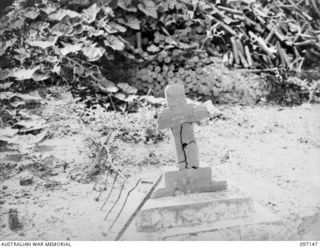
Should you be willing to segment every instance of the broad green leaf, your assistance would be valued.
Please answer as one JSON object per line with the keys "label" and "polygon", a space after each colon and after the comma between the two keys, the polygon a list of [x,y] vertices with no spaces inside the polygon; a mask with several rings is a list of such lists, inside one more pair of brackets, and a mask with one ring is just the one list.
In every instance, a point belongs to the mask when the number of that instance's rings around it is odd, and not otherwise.
{"label": "broad green leaf", "polygon": [[141,4],[140,2],[138,5],[139,10],[146,14],[148,16],[150,16],[156,19],[158,18],[157,9],[157,7],[153,1],[147,0],[143,0]]}
{"label": "broad green leaf", "polygon": [[32,41],[28,40],[25,42],[31,46],[36,47],[38,47],[43,49],[47,49],[46,48],[54,46],[58,38],[59,37],[51,37],[47,40],[43,40],[45,41],[40,40]]}
{"label": "broad green leaf", "polygon": [[137,89],[135,87],[131,86],[127,83],[118,83],[117,86],[119,88],[125,93],[128,94],[135,94],[137,93]]}
{"label": "broad green leaf", "polygon": [[58,22],[57,24],[52,27],[51,32],[55,35],[61,36],[64,35],[68,35],[72,33],[73,29],[74,28],[70,25],[66,23],[62,22]]}
{"label": "broad green leaf", "polygon": [[47,49],[46,48],[54,46],[56,43],[57,39],[50,41],[47,40],[43,41],[39,40],[35,41],[27,41],[27,43],[31,46],[35,47],[39,47],[43,49]]}
{"label": "broad green leaf", "polygon": [[27,8],[25,14],[24,12],[24,17],[25,17],[32,20],[36,19],[39,15],[39,10],[35,8],[29,7],[31,8]]}
{"label": "broad green leaf", "polygon": [[26,120],[21,120],[13,125],[20,128],[20,132],[26,132],[30,131],[43,129],[47,127],[46,121],[39,116],[34,115],[33,114],[32,119]]}
{"label": "broad green leaf", "polygon": [[65,17],[68,16],[71,18],[82,16],[80,14],[74,11],[69,10],[65,9],[60,9],[54,13],[50,14],[48,18],[51,20],[60,21]]}
{"label": "broad green leaf", "polygon": [[24,26],[25,22],[25,18],[20,17],[12,23],[10,25],[10,29],[17,30],[15,29],[20,29]]}
{"label": "broad green leaf", "polygon": [[95,21],[96,19],[96,17],[97,13],[102,9],[95,3],[88,8],[83,10],[84,17],[88,23],[91,23]]}
{"label": "broad green leaf", "polygon": [[13,46],[17,40],[16,38],[11,39],[13,40],[1,41],[0,42],[0,56],[1,56],[5,53],[8,48]]}
{"label": "broad green leaf", "polygon": [[129,12],[137,12],[137,8],[131,5],[132,0],[118,0],[118,6],[123,9]]}
{"label": "broad green leaf", "polygon": [[99,36],[105,34],[105,31],[101,30],[97,30],[97,29],[91,26],[84,26],[84,30],[88,32],[88,34],[87,34],[89,37],[94,36]]}
{"label": "broad green leaf", "polygon": [[3,137],[10,138],[16,135],[19,131],[18,129],[14,129],[10,127],[5,127],[7,128],[0,128],[0,137]]}
{"label": "broad green leaf", "polygon": [[127,102],[131,102],[138,99],[138,96],[136,95],[130,95],[124,100]]}
{"label": "broad green leaf", "polygon": [[31,69],[18,68],[14,69],[14,70],[12,74],[13,77],[17,79],[15,80],[24,80],[31,79],[35,71],[39,69],[39,66],[38,66],[36,67],[35,67]]}
{"label": "broad green leaf", "polygon": [[105,5],[101,7],[101,9],[103,12],[105,17],[114,17],[114,12],[112,8],[108,6],[105,6]]}
{"label": "broad green leaf", "polygon": [[50,77],[49,73],[45,73],[39,72],[36,71],[32,76],[32,79],[37,82],[40,81],[42,81],[48,79]]}
{"label": "broad green leaf", "polygon": [[7,69],[2,70],[1,68],[0,71],[0,81],[3,80],[7,79],[7,78],[11,77],[12,73],[12,71]]}
{"label": "broad green leaf", "polygon": [[106,90],[107,92],[112,93],[116,93],[119,89],[117,87],[113,86],[109,86]]}
{"label": "broad green leaf", "polygon": [[83,53],[88,59],[88,61],[96,61],[100,59],[103,55],[105,51],[106,50],[102,47],[83,47],[81,50]]}
{"label": "broad green leaf", "polygon": [[126,32],[127,29],[124,27],[116,23],[112,22],[108,24],[106,24],[105,23],[104,28],[108,33],[112,34],[113,33],[122,32]]}
{"label": "broad green leaf", "polygon": [[0,96],[0,100],[6,100],[4,99],[9,100],[13,97],[17,95],[16,94],[12,92],[8,91],[6,92],[1,92]]}
{"label": "broad green leaf", "polygon": [[126,32],[127,30],[125,27],[119,24],[114,22],[110,22],[109,24],[114,28],[112,29],[115,29],[119,31],[120,32]]}
{"label": "broad green leaf", "polygon": [[122,18],[118,20],[120,23],[125,25],[135,30],[140,30],[140,22],[135,16],[131,15],[127,15],[126,18],[126,20],[122,19]]}
{"label": "broad green leaf", "polygon": [[1,90],[5,90],[9,88],[10,88],[13,83],[14,82],[9,82],[5,83],[2,83],[0,84],[0,88]]}
{"label": "broad green leaf", "polygon": [[125,94],[121,93],[117,93],[113,96],[116,98],[120,100],[125,101],[126,99],[126,98]]}
{"label": "broad green leaf", "polygon": [[42,11],[48,15],[52,14],[53,12],[57,11],[57,4],[50,2],[48,2],[45,7],[41,8],[41,12]]}
{"label": "broad green leaf", "polygon": [[105,78],[101,78],[97,83],[100,87],[101,90],[107,93],[114,93],[118,92],[119,89],[117,88],[113,82]]}
{"label": "broad green leaf", "polygon": [[23,99],[25,101],[40,101],[42,99],[38,94],[34,95],[28,94],[15,93],[8,91],[6,92],[1,92],[0,96],[0,100],[4,100],[5,99],[9,100],[14,97],[17,97]]}
{"label": "broad green leaf", "polygon": [[61,42],[64,46],[62,49],[60,49],[61,54],[65,56],[66,55],[70,53],[75,53],[81,50],[83,46],[82,44],[72,44]]}
{"label": "broad green leaf", "polygon": [[108,35],[104,41],[104,44],[107,46],[111,47],[112,49],[120,51],[124,49],[125,47],[124,43],[121,39],[116,36],[112,35]]}

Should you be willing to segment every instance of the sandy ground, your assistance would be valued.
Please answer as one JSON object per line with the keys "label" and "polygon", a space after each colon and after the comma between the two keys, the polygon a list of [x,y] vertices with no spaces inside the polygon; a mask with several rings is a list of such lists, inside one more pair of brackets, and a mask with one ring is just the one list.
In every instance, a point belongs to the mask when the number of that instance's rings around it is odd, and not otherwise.
{"label": "sandy ground", "polygon": [[[102,189],[107,172],[102,169],[97,176],[89,178],[87,176],[98,153],[101,136],[114,127],[118,133],[110,145],[110,155],[113,159],[113,163],[123,174],[131,176],[123,191],[127,192],[135,183],[138,178],[142,177],[152,181],[160,173],[163,166],[175,166],[175,154],[170,139],[169,130],[159,135],[155,129],[154,110],[146,107],[137,113],[129,116],[103,112],[100,108],[86,112],[81,104],[76,104],[71,96],[58,98],[46,99],[46,104],[33,112],[45,119],[49,127],[43,140],[23,154],[3,146],[1,154],[0,193],[0,240],[111,240],[114,230],[109,228],[116,213],[111,214],[107,221],[103,219],[115,200],[116,194],[108,202],[104,210],[100,209],[108,193],[104,191],[97,202],[98,191]],[[281,217],[289,229],[293,240],[320,240],[320,105],[304,105],[299,107],[286,108],[275,106],[256,106],[252,107],[230,106],[210,107],[211,118],[195,128],[196,135],[200,150],[200,158],[203,165],[212,166],[214,176],[232,182],[267,209]],[[129,198],[127,205],[129,210],[125,210],[120,220],[124,221],[146,192],[146,188],[139,186],[133,197]],[[17,208],[21,226],[15,230],[9,229],[8,220],[10,208]],[[32,183],[26,186],[21,186],[19,181],[26,178],[32,178]],[[115,190],[120,190],[121,184],[118,180],[115,184]],[[107,190],[111,188],[112,180],[108,180]],[[98,184],[94,191],[93,187],[97,180]],[[152,128],[146,132],[147,126]]]}

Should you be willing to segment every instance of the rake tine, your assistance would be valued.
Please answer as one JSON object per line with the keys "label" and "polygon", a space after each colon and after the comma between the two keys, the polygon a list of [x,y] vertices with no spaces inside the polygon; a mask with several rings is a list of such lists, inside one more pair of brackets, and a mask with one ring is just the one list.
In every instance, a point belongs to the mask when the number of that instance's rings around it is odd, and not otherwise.
{"label": "rake tine", "polygon": [[113,209],[116,205],[118,201],[119,201],[123,191],[124,186],[126,182],[127,178],[126,178],[123,183],[121,187],[121,189],[116,200],[111,208],[106,215],[104,219],[105,221]]}
{"label": "rake tine", "polygon": [[118,219],[122,212],[129,197],[132,192],[136,189],[138,185],[141,181],[141,177],[137,182],[135,186],[131,189],[129,190],[127,194],[124,202],[116,217],[111,225],[108,230],[109,232],[111,229]]}
{"label": "rake tine", "polygon": [[113,181],[110,192],[109,193],[105,201],[100,209],[101,211],[109,199],[112,192],[114,188],[114,187],[118,174],[116,174]]}
{"label": "rake tine", "polygon": [[95,182],[94,186],[93,186],[92,190],[95,190],[98,183],[98,178]]}

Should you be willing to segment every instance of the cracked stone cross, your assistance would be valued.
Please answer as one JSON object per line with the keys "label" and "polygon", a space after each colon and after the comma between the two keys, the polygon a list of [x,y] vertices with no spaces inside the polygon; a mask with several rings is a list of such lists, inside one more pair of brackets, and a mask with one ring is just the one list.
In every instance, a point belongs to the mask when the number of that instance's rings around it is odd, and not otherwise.
{"label": "cracked stone cross", "polygon": [[167,171],[164,175],[164,187],[155,191],[152,197],[155,198],[166,196],[172,196],[181,193],[193,193],[208,192],[226,189],[226,181],[214,182],[211,178],[211,167],[199,167],[199,154],[193,130],[193,123],[198,122],[210,115],[205,106],[197,106],[193,104],[187,104],[185,93],[183,85],[177,84],[166,86],[165,92],[168,108],[159,114],[158,123],[158,130],[170,128],[172,132],[177,155],[178,171]]}
{"label": "cracked stone cross", "polygon": [[159,116],[158,121],[158,130],[169,128],[171,129],[173,135],[178,163],[179,170],[194,168],[195,169],[199,167],[199,163],[198,148],[195,139],[193,129],[193,123],[198,122],[203,119],[209,116],[207,109],[203,106],[196,106],[192,104],[187,104],[183,85],[174,84],[176,85],[171,85],[166,88],[165,92],[168,105],[168,109],[164,110]]}

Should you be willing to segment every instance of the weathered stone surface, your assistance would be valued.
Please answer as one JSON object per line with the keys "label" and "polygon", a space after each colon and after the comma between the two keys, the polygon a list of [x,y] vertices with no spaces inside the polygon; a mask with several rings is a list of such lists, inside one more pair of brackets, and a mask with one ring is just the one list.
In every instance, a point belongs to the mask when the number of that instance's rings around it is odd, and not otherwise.
{"label": "weathered stone surface", "polygon": [[280,218],[249,198],[235,186],[230,185],[227,190],[211,193],[206,193],[187,195],[183,195],[176,197],[167,197],[159,199],[153,199],[148,202],[137,217],[135,225],[131,225],[123,240],[223,240],[288,240],[289,231],[286,226]]}
{"label": "weathered stone surface", "polygon": [[151,198],[158,198],[168,196],[174,196],[182,194],[189,194],[205,192],[212,192],[226,189],[226,181],[212,181],[212,177],[211,167],[207,167],[203,168],[191,169],[186,170],[174,171],[168,171],[164,173],[163,186],[159,188],[152,194]]}
{"label": "weathered stone surface", "polygon": [[164,178],[166,187],[171,188],[187,188],[191,186],[189,185],[196,186],[204,186],[210,184],[212,172],[210,167],[206,167],[206,168],[193,169],[181,171],[169,171],[165,173],[165,177]]}
{"label": "weathered stone surface", "polygon": [[197,146],[195,142],[195,141],[192,142],[187,144],[183,144],[186,155],[186,159],[187,169],[193,168],[194,169],[199,168],[199,154]]}
{"label": "weathered stone surface", "polygon": [[185,106],[181,106],[178,108],[165,110],[160,113],[158,121],[158,129],[160,130],[173,127],[178,126],[184,123],[190,123],[197,122],[205,118],[209,117],[209,113],[206,108],[207,107],[201,106],[197,106],[190,104],[186,104]]}
{"label": "weathered stone surface", "polygon": [[209,113],[205,106],[196,106],[192,104],[187,104],[183,85],[171,85],[166,88],[165,92],[168,105],[168,109],[159,114],[158,123],[158,129],[171,128],[176,149],[177,160],[178,166],[180,170],[184,169],[195,168],[199,168],[199,158],[197,145],[194,137],[193,126],[193,122],[197,122],[204,118],[209,117]]}
{"label": "weathered stone surface", "polygon": [[284,222],[276,215],[268,211],[257,202],[253,202],[255,211],[250,213],[249,215],[240,219],[219,221],[209,224],[207,223],[191,227],[186,227],[170,229],[161,234],[162,240],[211,240],[219,241],[226,240],[233,241],[246,240],[255,240],[259,241],[266,240],[290,240],[290,233]]}
{"label": "weathered stone surface", "polygon": [[275,219],[269,219],[262,218],[258,214],[252,217],[246,217],[241,220],[237,220],[219,221],[214,223],[191,227],[183,228],[171,228],[166,231],[157,233],[151,232],[136,232],[133,226],[121,240],[134,241],[142,240],[157,241],[277,241],[290,240],[290,233],[284,223],[279,218]]}
{"label": "weathered stone surface", "polygon": [[191,123],[186,123],[182,124],[183,131],[182,129],[182,135],[181,139],[183,144],[188,144],[195,141],[195,139],[193,129],[193,124]]}
{"label": "weathered stone surface", "polygon": [[199,155],[198,148],[195,141],[193,130],[193,124],[191,123],[185,123],[178,127],[173,127],[172,130],[173,135],[173,139],[175,143],[177,160],[178,161],[179,169],[194,168],[198,168],[199,166]]}
{"label": "weathered stone surface", "polygon": [[180,127],[175,127],[171,128],[172,133],[174,142],[175,144],[176,152],[177,162],[182,164],[185,165],[185,166],[181,168],[184,169],[186,166],[186,159],[185,152],[184,152],[181,140],[181,131],[182,133],[181,127],[183,126],[178,126]]}
{"label": "weathered stone surface", "polygon": [[184,227],[203,224],[201,223],[215,222],[221,220],[227,220],[241,218],[248,216],[250,212],[254,212],[253,205],[253,201],[249,198],[214,199],[207,198],[206,200],[194,199],[194,201],[186,203],[176,202],[171,202],[168,204],[161,204],[161,201],[156,201],[158,207],[148,208],[144,209],[137,217],[137,232],[152,232],[174,227]]}

